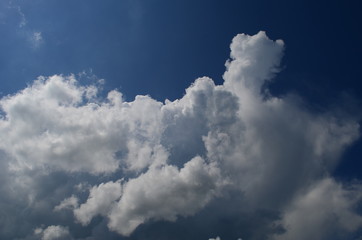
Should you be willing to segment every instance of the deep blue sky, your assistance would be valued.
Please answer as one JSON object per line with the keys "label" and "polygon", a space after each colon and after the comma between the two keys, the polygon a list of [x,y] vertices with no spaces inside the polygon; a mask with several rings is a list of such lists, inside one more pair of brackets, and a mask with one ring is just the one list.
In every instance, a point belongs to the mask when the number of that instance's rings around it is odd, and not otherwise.
{"label": "deep blue sky", "polygon": [[[276,1],[262,0],[249,1],[235,0],[210,0],[206,1],[196,0],[109,0],[103,1],[75,0],[56,0],[11,1],[3,0],[0,4],[0,62],[1,96],[16,92],[41,75],[47,76],[55,74],[77,74],[84,71],[99,78],[105,79],[104,91],[118,88],[125,96],[127,100],[132,100],[136,94],[148,94],[159,100],[180,98],[185,90],[197,77],[208,76],[221,84],[225,61],[228,57],[230,40],[238,33],[254,34],[261,30],[265,30],[271,39],[283,39],[287,45],[283,65],[284,69],[270,86],[271,92],[277,95],[292,91],[304,97],[309,105],[318,110],[333,106],[347,95],[353,96],[356,107],[362,98],[361,72],[362,38],[362,4],[358,1],[312,1],[306,0],[298,1],[280,0]],[[351,177],[358,176],[359,160],[362,154],[359,141],[346,155],[346,162],[336,171],[341,175]],[[42,38],[34,41],[35,34]],[[91,80],[83,79],[86,84]]]}

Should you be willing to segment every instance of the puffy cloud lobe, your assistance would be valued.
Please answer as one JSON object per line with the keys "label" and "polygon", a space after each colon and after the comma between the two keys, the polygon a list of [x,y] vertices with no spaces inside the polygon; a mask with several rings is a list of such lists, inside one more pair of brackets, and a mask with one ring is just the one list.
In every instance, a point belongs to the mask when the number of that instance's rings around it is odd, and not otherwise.
{"label": "puffy cloud lobe", "polygon": [[79,204],[78,205],[78,200],[74,195],[70,197],[63,200],[59,205],[55,206],[54,211],[59,211],[63,209],[72,209],[77,208]]}
{"label": "puffy cloud lobe", "polygon": [[52,225],[45,229],[39,228],[35,229],[34,233],[41,236],[41,240],[66,240],[71,239],[71,237],[68,229],[62,226],[58,226]]}
{"label": "puffy cloud lobe", "polygon": [[283,217],[282,222],[287,231],[283,234],[274,238],[277,239],[325,239],[330,239],[336,236],[341,239],[345,238],[344,232],[352,232],[362,227],[362,217],[354,211],[362,197],[361,186],[353,186],[355,188],[345,189],[331,178],[326,178],[316,183],[306,191],[297,196],[285,213]]}
{"label": "puffy cloud lobe", "polygon": [[[219,171],[213,164],[207,165],[201,157],[196,157],[185,164],[183,168],[179,170],[174,166],[168,165],[152,168],[145,173],[134,179],[129,180],[123,187],[122,192],[120,182],[110,182],[91,188],[88,200],[78,208],[74,210],[75,218],[86,226],[94,216],[99,215],[108,216],[110,220],[109,225],[110,228],[124,235],[129,235],[137,226],[150,219],[163,219],[173,221],[180,215],[185,216],[192,215],[209,202],[217,192],[217,188],[221,186]],[[74,202],[73,197],[65,200],[55,209],[65,208],[69,202]],[[116,202],[120,197],[120,201]]]}
{"label": "puffy cloud lobe", "polygon": [[120,198],[122,190],[121,184],[118,180],[117,182],[111,182],[103,183],[96,187],[93,187],[90,191],[89,197],[86,203],[83,204],[78,208],[74,210],[74,214],[78,221],[85,225],[89,224],[89,223],[94,216],[99,215],[107,216],[108,213],[112,204],[113,203]]}
{"label": "puffy cloud lobe", "polygon": [[231,61],[227,61],[226,64],[227,69],[224,75],[225,82],[224,85],[231,91],[235,93],[240,97],[244,94],[246,99],[249,95],[249,93],[259,93],[264,82],[271,79],[279,70],[280,63],[284,48],[284,42],[281,40],[273,41],[268,38],[265,33],[261,31],[257,35],[251,36],[244,34],[239,34],[234,38],[230,47],[231,51]]}
{"label": "puffy cloud lobe", "polygon": [[[105,201],[96,201],[94,195],[94,191],[91,191],[91,195],[87,202],[74,212],[78,219],[83,219],[79,216],[89,213],[89,209],[93,202],[101,202],[109,207],[112,206],[109,216],[109,228],[126,236],[132,233],[136,227],[148,220],[153,219],[157,220],[162,219],[171,221],[175,221],[178,216],[187,216],[193,214],[206,205],[216,192],[220,178],[218,170],[215,166],[206,164],[201,157],[196,157],[185,164],[183,168],[179,170],[175,166],[167,165],[160,167],[151,168],[150,170],[134,179],[132,179],[125,183],[121,198],[115,205]],[[102,194],[103,197],[108,198],[113,199],[107,194]],[[98,189],[103,187],[99,185]]]}
{"label": "puffy cloud lobe", "polygon": [[[157,142],[160,134],[159,111],[161,104],[145,96],[137,97],[133,103],[122,103],[119,93],[111,92],[109,96],[109,102],[102,103],[88,102],[94,92],[94,86],[88,87],[79,87],[73,76],[66,78],[59,76],[54,76],[48,79],[40,78],[35,83],[18,94],[2,99],[1,106],[6,115],[0,122],[0,131],[3,136],[7,136],[1,143],[0,147],[10,153],[16,161],[12,163],[12,168],[17,169],[47,167],[51,169],[63,170],[72,172],[77,171],[84,171],[96,174],[116,171],[120,165],[120,161],[115,153],[120,152],[124,154],[135,155],[132,151],[138,152],[139,149],[126,148],[130,139],[150,149],[157,148],[152,152],[157,155],[162,149]],[[131,167],[136,169],[143,168],[152,163],[151,160],[140,155],[138,160],[133,158],[134,163],[128,160],[127,164]],[[154,145],[144,144],[144,142],[154,143]]]}
{"label": "puffy cloud lobe", "polygon": [[[208,205],[216,196],[220,198],[228,196],[228,191],[237,192],[242,202],[234,205],[252,212],[261,209],[271,209],[282,214],[282,220],[268,219],[272,223],[280,224],[287,230],[284,234],[272,236],[277,239],[304,238],[300,226],[310,226],[303,219],[303,213],[311,212],[331,198],[335,201],[325,205],[321,214],[310,215],[313,229],[321,229],[326,232],[331,228],[349,232],[360,228],[360,216],[352,211],[360,198],[360,190],[349,191],[333,180],[321,180],[334,169],[343,150],[359,136],[359,124],[350,118],[341,119],[334,116],[333,112],[311,113],[302,108],[292,95],[278,98],[262,93],[263,84],[271,79],[278,71],[284,48],[283,41],[271,41],[263,31],[253,36],[242,34],[236,36],[231,43],[231,59],[227,62],[223,85],[216,86],[212,80],[206,77],[197,79],[187,90],[183,97],[172,102],[161,103],[147,96],[138,96],[131,102],[124,101],[120,92],[111,90],[106,100],[98,99],[96,86],[80,86],[74,77],[55,76],[48,78],[40,78],[21,92],[2,99],[0,103],[3,113],[0,123],[0,135],[5,136],[0,143],[0,149],[5,152],[13,173],[19,173],[27,171],[65,172],[70,175],[87,176],[93,181],[86,201],[79,192],[65,191],[71,193],[55,204],[54,211],[73,210],[75,220],[87,226],[95,216],[100,215],[106,218],[109,229],[126,236],[132,234],[140,224],[159,220],[176,221],[179,216],[192,216]],[[337,220],[330,224],[327,216],[331,213],[333,208]],[[86,180],[80,177],[79,184],[87,185]],[[244,236],[251,239],[256,236]]]}

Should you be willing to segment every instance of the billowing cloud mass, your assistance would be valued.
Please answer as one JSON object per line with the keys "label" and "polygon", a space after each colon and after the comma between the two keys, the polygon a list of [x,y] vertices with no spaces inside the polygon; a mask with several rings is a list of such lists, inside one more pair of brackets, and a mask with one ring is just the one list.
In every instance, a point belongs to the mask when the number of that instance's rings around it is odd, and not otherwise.
{"label": "billowing cloud mass", "polygon": [[4,213],[0,219],[0,238],[37,239],[107,239],[118,238],[145,239],[144,231],[149,239],[216,239],[241,239],[346,239],[352,236],[357,238],[362,226],[362,217],[358,211],[361,203],[362,192],[360,183],[340,183],[331,175],[345,149],[359,137],[359,120],[329,111],[318,113],[308,111],[297,96],[287,95],[280,97],[271,96],[265,88],[265,83],[272,80],[279,71],[284,48],[283,40],[271,41],[263,31],[253,36],[239,34],[233,40],[231,46],[231,59],[227,61],[223,85],[215,85],[212,79],[205,77],[197,79],[187,90],[183,97],[174,101],[159,102],[148,96],[138,96],[131,102],[125,101],[119,91],[110,91],[106,99],[99,96],[97,85],[82,86],[73,76],[40,77],[22,91],[1,99],[0,144],[2,181],[0,209]]}

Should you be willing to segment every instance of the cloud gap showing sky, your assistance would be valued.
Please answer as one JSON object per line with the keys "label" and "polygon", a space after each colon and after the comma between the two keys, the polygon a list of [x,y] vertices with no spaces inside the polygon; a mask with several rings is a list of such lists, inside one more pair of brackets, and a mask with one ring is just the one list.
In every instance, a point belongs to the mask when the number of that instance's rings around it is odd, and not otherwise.
{"label": "cloud gap showing sky", "polygon": [[[1,199],[0,238],[12,239],[144,239],[145,233],[148,239],[326,239],[358,239],[362,225],[361,207],[362,185],[358,182],[340,182],[331,176],[346,148],[358,139],[360,131],[359,119],[348,114],[344,116],[331,110],[320,113],[311,112],[304,107],[302,99],[292,93],[276,98],[263,87],[281,71],[280,63],[285,49],[283,40],[272,40],[262,31],[254,35],[239,34],[232,39],[230,59],[226,61],[223,85],[217,85],[208,77],[197,78],[186,90],[184,96],[177,100],[160,102],[146,95],[139,95],[132,101],[125,101],[121,92],[117,90],[110,91],[105,99],[99,96],[100,87],[96,85],[81,85],[75,75],[40,77],[21,91],[4,97],[0,101],[1,110],[0,129],[1,177],[3,184],[0,189]],[[167,231],[167,225],[172,229],[191,229],[179,235],[173,235],[173,230]],[[222,222],[233,221],[229,225]]]}

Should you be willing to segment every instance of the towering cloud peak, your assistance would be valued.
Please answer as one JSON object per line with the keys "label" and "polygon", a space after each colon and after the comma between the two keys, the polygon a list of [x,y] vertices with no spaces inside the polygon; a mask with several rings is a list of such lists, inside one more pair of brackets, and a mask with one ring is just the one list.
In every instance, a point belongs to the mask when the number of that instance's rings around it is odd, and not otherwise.
{"label": "towering cloud peak", "polygon": [[226,62],[227,69],[224,75],[225,83],[224,85],[236,93],[242,94],[243,90],[247,92],[254,91],[259,92],[264,81],[270,80],[279,71],[279,67],[284,48],[284,44],[282,40],[273,41],[268,38],[265,33],[261,31],[255,35],[251,36],[244,34],[239,34],[234,38],[230,47],[231,51],[231,60]]}

